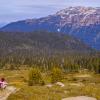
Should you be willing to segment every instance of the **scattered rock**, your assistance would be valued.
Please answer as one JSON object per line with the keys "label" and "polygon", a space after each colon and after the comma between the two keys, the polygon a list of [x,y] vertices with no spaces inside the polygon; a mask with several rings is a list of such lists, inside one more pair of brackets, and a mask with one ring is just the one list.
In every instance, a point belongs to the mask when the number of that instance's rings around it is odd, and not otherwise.
{"label": "scattered rock", "polygon": [[56,85],[58,85],[62,87],[66,86],[61,82],[57,82]]}
{"label": "scattered rock", "polygon": [[83,78],[90,78],[92,76],[88,74],[83,74],[85,75],[77,75],[74,77]]}
{"label": "scattered rock", "polygon": [[[61,87],[64,87],[65,85],[61,82],[58,82],[55,84]],[[51,84],[48,84],[44,86],[51,88],[53,85]]]}
{"label": "scattered rock", "polygon": [[95,98],[83,96],[78,96],[76,97],[72,97],[61,99],[64,100],[98,100]]}
{"label": "scattered rock", "polygon": [[0,94],[0,100],[7,100],[7,99],[9,95],[16,92],[18,90],[16,88],[12,86],[7,86],[9,87],[5,87],[7,88],[1,91],[3,92]]}
{"label": "scattered rock", "polygon": [[80,87],[85,85],[82,83],[71,83],[69,85],[73,86],[77,86]]}
{"label": "scattered rock", "polygon": [[47,84],[49,85],[46,85],[46,87],[50,88],[54,85],[51,84]]}

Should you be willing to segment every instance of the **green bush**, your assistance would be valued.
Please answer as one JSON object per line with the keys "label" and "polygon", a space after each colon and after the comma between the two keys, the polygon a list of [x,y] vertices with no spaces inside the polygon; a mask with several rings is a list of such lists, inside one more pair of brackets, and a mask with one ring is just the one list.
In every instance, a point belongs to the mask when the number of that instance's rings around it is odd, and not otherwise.
{"label": "green bush", "polygon": [[31,86],[38,84],[44,85],[44,80],[43,82],[42,75],[40,69],[36,68],[32,68],[31,70],[30,68],[29,75],[28,85]]}
{"label": "green bush", "polygon": [[51,72],[51,82],[54,83],[60,81],[62,81],[63,77],[63,73],[61,69],[57,67],[54,67]]}

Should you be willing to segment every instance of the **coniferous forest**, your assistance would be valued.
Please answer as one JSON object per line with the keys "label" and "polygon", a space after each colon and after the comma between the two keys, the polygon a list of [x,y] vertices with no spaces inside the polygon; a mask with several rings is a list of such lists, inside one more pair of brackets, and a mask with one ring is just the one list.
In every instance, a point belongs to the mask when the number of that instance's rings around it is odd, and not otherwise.
{"label": "coniferous forest", "polygon": [[42,31],[40,32],[22,33],[4,32],[0,32],[0,68],[3,69],[7,69],[11,70],[23,68],[28,68],[36,66],[40,68],[43,71],[47,71],[53,68],[53,67],[57,67],[61,68],[64,72],[77,72],[81,69],[85,69],[96,73],[100,73],[100,53],[97,51],[91,48],[85,44],[81,41],[68,35],[56,33]]}

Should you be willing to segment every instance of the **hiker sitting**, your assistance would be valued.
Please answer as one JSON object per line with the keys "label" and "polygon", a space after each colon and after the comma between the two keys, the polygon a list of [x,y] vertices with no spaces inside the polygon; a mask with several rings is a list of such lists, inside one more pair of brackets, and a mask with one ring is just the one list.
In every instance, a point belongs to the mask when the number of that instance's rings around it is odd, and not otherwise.
{"label": "hiker sitting", "polygon": [[1,78],[0,83],[0,87],[1,89],[5,89],[6,88],[8,83],[6,82],[4,78]]}

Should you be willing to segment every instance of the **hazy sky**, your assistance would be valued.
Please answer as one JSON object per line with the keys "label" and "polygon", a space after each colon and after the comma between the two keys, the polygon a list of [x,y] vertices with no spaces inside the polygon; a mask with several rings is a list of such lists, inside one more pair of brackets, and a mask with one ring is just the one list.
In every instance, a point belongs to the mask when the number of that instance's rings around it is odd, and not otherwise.
{"label": "hazy sky", "polygon": [[31,18],[36,18],[52,14],[61,9],[68,8],[66,7],[73,6],[87,6],[100,7],[100,0],[0,0],[0,26],[5,24],[6,23],[10,23],[8,22],[19,20]]}

